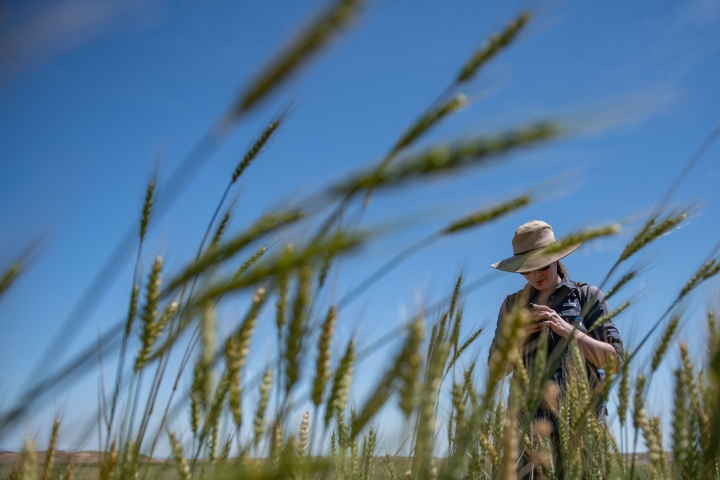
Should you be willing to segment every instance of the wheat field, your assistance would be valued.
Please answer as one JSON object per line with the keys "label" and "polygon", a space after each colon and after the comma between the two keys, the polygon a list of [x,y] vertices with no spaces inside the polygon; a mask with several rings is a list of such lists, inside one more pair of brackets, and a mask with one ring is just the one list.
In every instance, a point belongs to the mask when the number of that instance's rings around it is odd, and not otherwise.
{"label": "wheat field", "polygon": [[[376,240],[379,232],[359,227],[362,214],[377,192],[395,191],[405,184],[447,178],[570,135],[568,126],[552,121],[520,125],[494,134],[477,135],[419,149],[411,149],[428,131],[466,106],[463,86],[482,71],[483,66],[512,46],[533,16],[523,11],[473,52],[446,90],[412,122],[380,161],[280,210],[267,212],[238,231],[228,231],[229,220],[240,214],[228,200],[232,190],[275,135],[281,135],[288,111],[276,116],[253,142],[234,170],[195,255],[177,271],[168,271],[161,255],[144,265],[142,252],[164,181],[155,174],[148,182],[138,224],[132,227],[138,247],[132,284],[127,286],[128,306],[112,335],[119,341],[117,371],[105,374],[108,393],[100,403],[98,416],[88,419],[99,436],[100,450],[88,464],[56,449],[63,419],[58,416],[51,428],[47,451],[38,453],[30,437],[16,458],[0,463],[0,477],[18,480],[267,478],[371,480],[397,480],[555,478],[569,479],[648,478],[720,479],[720,327],[712,310],[707,311],[707,346],[702,364],[693,364],[685,344],[677,341],[678,326],[685,320],[689,295],[720,272],[720,258],[714,250],[653,323],[652,331],[662,331],[658,344],[648,345],[649,334],[631,347],[614,376],[615,365],[607,365],[604,381],[594,390],[578,366],[584,362],[573,339],[564,344],[570,374],[562,394],[549,379],[552,366],[540,355],[530,372],[519,361],[518,337],[527,320],[527,311],[515,310],[488,365],[469,354],[485,329],[481,326],[463,337],[464,298],[473,286],[461,273],[447,288],[446,300],[415,312],[393,335],[402,339],[400,347],[390,354],[365,403],[354,402],[353,381],[364,358],[382,345],[382,339],[339,338],[335,329],[346,307],[406,258],[437,240],[484,226],[539,200],[528,192],[448,222],[446,227],[394,256],[345,295],[329,303],[322,294],[339,261]],[[313,21],[248,84],[203,142],[219,143],[299,68],[349,27],[363,6],[359,0],[340,0]],[[631,263],[646,247],[681,226],[693,209],[672,209],[661,202],[633,235],[602,282],[607,298],[616,298],[633,287],[639,269]],[[645,411],[650,383],[669,355],[679,355],[682,364],[674,371],[670,431],[663,431],[663,420]],[[621,227],[612,224],[578,231],[558,240],[550,249],[615,235]],[[252,351],[260,313],[270,311],[274,320],[273,352]],[[217,327],[224,302],[236,302],[247,297],[242,317],[228,333]],[[594,418],[598,403],[617,401],[620,436]],[[24,270],[23,255],[0,275],[0,301]],[[33,401],[0,413],[0,431],[18,425]],[[401,449],[383,444],[384,430],[397,427],[408,434]],[[387,426],[377,420],[388,407],[400,411],[403,425]],[[555,412],[559,432],[534,415],[541,406]],[[278,242],[284,232],[299,228],[308,233],[296,244]],[[170,377],[176,386],[166,403],[157,390]],[[625,301],[600,321],[620,316],[633,301]],[[183,357],[177,372],[167,368],[171,353]],[[169,445],[172,455],[166,459],[155,455],[160,444]],[[641,445],[648,447],[640,459],[625,454]],[[653,356],[649,365],[636,365],[639,352]],[[69,376],[89,368],[83,361],[63,374]],[[179,417],[187,418],[187,431],[173,431]],[[248,375],[249,361],[262,366],[260,375]],[[63,377],[38,386],[48,390]]]}

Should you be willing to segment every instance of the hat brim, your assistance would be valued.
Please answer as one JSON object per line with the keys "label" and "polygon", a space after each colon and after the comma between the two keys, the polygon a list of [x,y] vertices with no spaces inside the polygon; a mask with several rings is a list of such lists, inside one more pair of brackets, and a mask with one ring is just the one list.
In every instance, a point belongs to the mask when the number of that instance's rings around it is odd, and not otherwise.
{"label": "hat brim", "polygon": [[491,265],[491,267],[503,271],[521,273],[526,273],[543,268],[565,257],[579,248],[582,242],[562,248],[556,251],[549,252],[547,247],[540,248],[529,252],[511,257]]}

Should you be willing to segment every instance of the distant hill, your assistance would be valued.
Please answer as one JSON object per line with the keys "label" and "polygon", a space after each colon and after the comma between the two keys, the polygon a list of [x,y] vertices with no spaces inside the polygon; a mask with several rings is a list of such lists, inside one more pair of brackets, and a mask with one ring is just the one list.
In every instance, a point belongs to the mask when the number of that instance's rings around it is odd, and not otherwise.
{"label": "distant hill", "polygon": [[[80,464],[90,464],[97,463],[104,452],[94,451],[68,452],[59,450],[55,452],[54,459],[55,462],[67,463],[72,460],[73,463]],[[17,452],[4,451],[0,451],[0,462],[14,462],[19,458],[21,454]],[[150,461],[154,463],[164,463],[165,459],[151,458],[146,455],[140,454],[138,459],[142,462]],[[37,452],[38,462],[43,463],[45,459],[46,452]]]}

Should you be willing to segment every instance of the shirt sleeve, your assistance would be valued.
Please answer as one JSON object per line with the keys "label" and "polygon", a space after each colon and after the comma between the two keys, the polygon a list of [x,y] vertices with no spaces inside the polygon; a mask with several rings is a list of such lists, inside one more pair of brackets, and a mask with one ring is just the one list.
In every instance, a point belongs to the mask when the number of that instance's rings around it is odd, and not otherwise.
{"label": "shirt sleeve", "polygon": [[[588,290],[587,302],[593,302],[589,309],[584,323],[589,332],[590,336],[595,339],[610,344],[615,349],[622,365],[624,358],[624,347],[618,330],[612,319],[603,319],[603,317],[609,313],[610,309],[604,295],[597,287],[591,286]],[[595,325],[599,320],[602,324]]]}
{"label": "shirt sleeve", "polygon": [[493,339],[490,346],[488,356],[488,365],[490,364],[490,360],[493,354],[498,348],[499,338],[504,328],[504,324],[506,320],[507,316],[509,312],[509,297],[510,296],[506,297],[501,306],[498,314],[498,318],[494,334]]}

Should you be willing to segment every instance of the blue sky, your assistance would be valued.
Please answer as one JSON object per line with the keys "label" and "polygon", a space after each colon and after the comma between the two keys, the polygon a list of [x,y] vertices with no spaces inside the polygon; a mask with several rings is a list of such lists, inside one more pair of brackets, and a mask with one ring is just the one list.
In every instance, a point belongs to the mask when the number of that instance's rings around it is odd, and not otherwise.
{"label": "blue sky", "polygon": [[[291,101],[293,111],[274,140],[239,182],[237,215],[231,229],[237,231],[261,213],[306,196],[379,160],[409,123],[445,88],[474,49],[523,9],[531,10],[534,19],[516,42],[461,91],[471,99],[469,106],[424,137],[419,146],[552,118],[571,126],[571,137],[508,158],[489,167],[375,196],[362,224],[393,228],[355,255],[343,260],[327,294],[340,296],[389,257],[457,217],[541,185],[539,202],[488,227],[437,242],[382,280],[342,314],[337,335],[343,341],[357,330],[365,343],[404,322],[418,308],[449,293],[456,273],[464,268],[470,280],[488,272],[488,265],[510,254],[511,235],[517,226],[533,218],[547,220],[559,236],[580,228],[617,221],[624,224],[622,235],[586,245],[566,260],[573,278],[598,284],[633,232],[720,118],[720,38],[720,2],[489,2],[460,1],[370,2],[355,25],[259,109],[245,119],[196,175],[171,210],[154,224],[145,253],[145,265],[161,253],[171,273],[191,259],[237,160],[273,114]],[[0,303],[0,408],[11,406],[62,322],[119,240],[137,221],[145,185],[161,152],[161,187],[202,134],[223,114],[241,87],[326,3],[321,1],[221,2],[138,0],[132,2],[69,0],[6,4],[0,42],[0,262],[5,262],[36,238],[42,238],[38,258]],[[678,190],[673,205],[699,204],[695,216],[640,256],[651,266],[626,295],[640,302],[616,321],[627,344],[639,340],[720,238],[718,195],[720,145],[714,144]],[[23,435],[46,431],[53,411],[62,411],[71,423],[96,406],[98,376],[95,372],[69,390],[53,392],[51,402],[0,443],[3,448],[17,448]],[[78,328],[64,358],[91,342],[124,313],[132,272],[131,259],[84,327]],[[466,299],[465,330],[494,319],[503,297],[523,287],[523,278],[508,273]],[[680,334],[699,360],[705,329],[703,309],[718,296],[716,281],[692,297],[689,321]],[[382,350],[360,365],[356,385],[358,402],[388,352]],[[257,334],[250,371],[260,370],[274,333],[269,325]],[[243,310],[246,299],[241,296],[224,306],[219,327],[227,331]],[[674,349],[653,388],[661,393],[672,386],[669,372],[677,354]],[[663,413],[672,403],[669,395],[650,395],[650,409]],[[476,354],[483,359],[492,335],[481,336]],[[114,372],[111,358],[106,360],[105,372]],[[282,240],[299,241],[303,231]]]}

